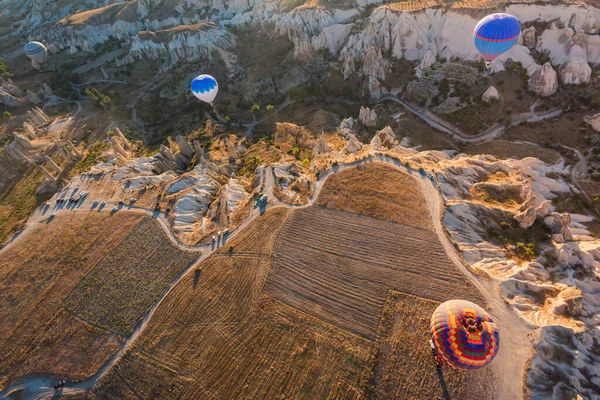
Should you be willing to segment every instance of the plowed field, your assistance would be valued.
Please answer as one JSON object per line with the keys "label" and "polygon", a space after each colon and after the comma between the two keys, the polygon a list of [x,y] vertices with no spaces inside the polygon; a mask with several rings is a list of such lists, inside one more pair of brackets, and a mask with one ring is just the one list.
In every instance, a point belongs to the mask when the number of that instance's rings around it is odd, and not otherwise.
{"label": "plowed field", "polygon": [[104,214],[87,213],[73,215],[61,214],[48,224],[40,223],[32,226],[26,235],[0,252],[0,349],[0,390],[11,380],[29,373],[42,373],[78,379],[90,376],[116,351],[123,339],[117,335],[95,327],[64,311],[59,305],[73,288],[143,217],[135,214],[126,214],[110,217]]}
{"label": "plowed field", "polygon": [[64,303],[66,310],[95,325],[126,335],[130,333],[173,280],[191,263],[199,257],[199,253],[180,250],[173,245],[157,222],[149,217],[138,225],[83,279],[79,283]]}
{"label": "plowed field", "polygon": [[267,293],[287,304],[368,339],[374,339],[388,291],[395,290],[438,301],[445,301],[456,297],[482,303],[480,293],[453,266],[434,232],[376,219],[319,207],[311,207],[295,211],[277,243],[273,265],[265,289]]}

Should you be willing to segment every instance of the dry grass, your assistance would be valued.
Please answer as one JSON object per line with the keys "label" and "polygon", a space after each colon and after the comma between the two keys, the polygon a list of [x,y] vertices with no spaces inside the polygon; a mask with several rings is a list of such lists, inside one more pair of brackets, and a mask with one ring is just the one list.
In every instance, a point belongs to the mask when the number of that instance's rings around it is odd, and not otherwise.
{"label": "dry grass", "polygon": [[426,207],[425,200],[415,179],[405,173],[381,164],[361,165],[352,169],[345,170],[328,178],[315,204],[320,206],[369,216],[420,228],[432,230],[432,222]]}
{"label": "dry grass", "polygon": [[68,377],[72,379],[82,379],[94,373],[120,345],[122,339],[116,335],[94,327],[64,311],[59,305],[72,289],[141,219],[140,215],[122,215],[109,218],[105,215],[95,214],[60,214],[49,224],[36,224],[28,233],[0,253],[0,334],[0,389],[9,381],[29,373],[42,373]]}
{"label": "dry grass", "polygon": [[139,224],[99,263],[81,281],[65,301],[63,306],[72,313],[93,324],[126,335],[130,334],[169,284],[198,257],[200,253],[178,250],[170,241],[158,223],[147,217]]}

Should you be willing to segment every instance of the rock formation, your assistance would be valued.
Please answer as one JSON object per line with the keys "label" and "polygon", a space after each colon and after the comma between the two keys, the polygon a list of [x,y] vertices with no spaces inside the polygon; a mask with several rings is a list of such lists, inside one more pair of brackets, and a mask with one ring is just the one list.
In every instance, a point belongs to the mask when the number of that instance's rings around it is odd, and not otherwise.
{"label": "rock formation", "polygon": [[199,60],[212,61],[215,54],[219,54],[226,63],[233,61],[232,56],[225,51],[235,46],[234,36],[212,23],[201,23],[193,25],[181,25],[176,28],[153,32],[149,31],[140,31],[131,44],[130,51],[127,57],[117,61],[117,66],[133,63],[138,59],[157,60],[167,60],[168,64],[175,65],[182,60],[191,61]]}
{"label": "rock formation", "polygon": [[60,168],[51,158],[46,155],[42,155],[43,160],[58,174],[62,173]]}
{"label": "rock formation", "polygon": [[51,96],[53,93],[52,89],[45,83],[42,83],[42,88],[44,92],[44,95],[47,97]]}
{"label": "rock formation", "polygon": [[363,125],[368,127],[375,126],[376,126],[377,120],[377,115],[375,111],[370,109],[371,108],[361,106],[360,108],[359,115],[359,120]]}
{"label": "rock formation", "polygon": [[588,83],[591,76],[592,70],[588,63],[583,59],[579,57],[574,57],[562,66],[560,70],[560,74],[561,80],[563,84],[573,84]]}
{"label": "rock formation", "polygon": [[355,130],[356,122],[352,117],[351,117],[342,120],[339,126],[339,131],[343,138],[348,139],[349,139],[351,134],[352,136]]}
{"label": "rock formation", "polygon": [[544,97],[549,96],[555,93],[558,88],[557,75],[550,62],[546,62],[542,67],[537,70],[531,75],[528,85],[529,89],[539,95]]}
{"label": "rock formation", "polygon": [[179,149],[179,152],[183,155],[190,160],[193,156],[194,152],[190,144],[183,136],[179,135],[176,138],[176,143]]}
{"label": "rock formation", "polygon": [[0,91],[0,98],[2,103],[8,107],[20,107],[21,105],[20,101],[12,95],[6,92],[4,92]]}
{"label": "rock formation", "polygon": [[159,152],[159,154],[169,161],[174,161],[174,158],[172,153],[170,149],[163,144],[161,144]]}
{"label": "rock formation", "polygon": [[573,240],[573,236],[569,228],[571,220],[569,214],[561,214],[554,212],[544,217],[544,222],[548,227],[551,231],[553,240],[558,243],[562,243]]}
{"label": "rock formation", "polygon": [[23,127],[25,131],[24,133],[25,133],[28,138],[33,140],[34,139],[38,136],[37,135],[36,131],[30,123],[26,121],[26,122],[23,123]]}
{"label": "rock formation", "polygon": [[364,56],[364,61],[362,71],[365,76],[374,78],[384,80],[388,69],[389,68],[388,63],[383,57],[380,48],[379,50],[374,47],[369,47],[366,52]]}
{"label": "rock formation", "polygon": [[534,206],[531,206],[524,211],[515,215],[514,218],[520,224],[521,228],[529,228],[535,222],[537,214],[536,215],[536,210]]}
{"label": "rock formation", "polygon": [[117,134],[120,139],[122,145],[124,149],[128,149],[132,146],[131,145],[129,141],[124,135],[121,130],[117,127],[116,126],[114,132]]}
{"label": "rock formation", "polygon": [[26,96],[25,96],[32,104],[37,105],[41,103],[41,101],[38,96],[34,93],[28,90],[26,92]]}
{"label": "rock formation", "polygon": [[123,147],[115,135],[109,138],[111,148],[115,154],[119,154],[120,155],[125,159],[129,159],[129,154]]}
{"label": "rock formation", "polygon": [[436,62],[437,58],[437,46],[435,41],[430,43],[427,51],[421,60],[416,70],[416,76],[421,78],[422,71],[432,66]]}
{"label": "rock formation", "polygon": [[373,100],[378,100],[383,94],[387,93],[387,91],[381,84],[377,78],[373,77],[369,77],[368,87],[370,95]]}
{"label": "rock formation", "polygon": [[491,103],[490,102],[499,100],[499,94],[497,90],[494,86],[490,86],[483,94],[482,96],[482,100],[487,103]]}
{"label": "rock formation", "polygon": [[600,132],[600,113],[598,113],[591,116],[587,116],[583,118],[584,121],[592,127],[595,131]]}
{"label": "rock formation", "polygon": [[14,139],[17,144],[22,148],[25,149],[29,149],[33,148],[33,146],[30,141],[26,138],[17,133],[14,133]]}
{"label": "rock formation", "polygon": [[331,150],[327,142],[324,134],[321,134],[321,136],[313,151],[313,154],[317,155],[330,152]]}
{"label": "rock formation", "polygon": [[347,57],[344,61],[342,68],[342,73],[344,77],[344,79],[348,79],[356,70],[355,63],[352,57]]}
{"label": "rock formation", "polygon": [[382,142],[381,138],[377,135],[376,135],[371,139],[370,144],[370,145],[373,149],[377,150],[380,150],[382,146]]}
{"label": "rock formation", "polygon": [[391,127],[390,126],[386,126],[386,127],[376,133],[376,136],[379,137],[382,146],[384,146],[388,148],[391,148],[397,144],[396,136]]}
{"label": "rock formation", "polygon": [[362,149],[362,143],[358,140],[354,134],[349,134],[348,137],[348,143],[346,147],[346,150],[350,153],[354,154]]}
{"label": "rock formation", "polygon": [[521,36],[521,38],[523,45],[530,49],[534,49],[536,44],[536,31],[534,26],[530,26],[530,27],[522,31]]}
{"label": "rock formation", "polygon": [[13,84],[11,80],[3,80],[2,83],[1,87],[2,91],[8,93],[13,96],[19,98],[17,97],[22,97],[25,95],[24,94],[23,90]]}

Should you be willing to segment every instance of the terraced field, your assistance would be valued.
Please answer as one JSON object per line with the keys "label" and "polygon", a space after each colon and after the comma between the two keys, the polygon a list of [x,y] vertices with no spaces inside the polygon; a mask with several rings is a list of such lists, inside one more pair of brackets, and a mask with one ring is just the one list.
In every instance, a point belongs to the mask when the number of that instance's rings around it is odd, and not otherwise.
{"label": "terraced field", "polygon": [[93,374],[119,347],[123,339],[115,334],[98,328],[66,312],[60,305],[62,301],[83,277],[143,218],[138,214],[125,214],[109,217],[105,214],[84,213],[72,215],[60,214],[52,222],[33,225],[26,234],[0,252],[0,356],[0,391],[9,382],[30,373],[54,374],[72,379],[83,379]]}
{"label": "terraced field", "polygon": [[130,333],[173,280],[189,266],[193,261],[199,257],[199,253],[180,250],[173,245],[157,222],[148,217],[138,225],[100,262],[81,280],[63,304],[66,309],[80,318],[97,326],[126,335]]}
{"label": "terraced field", "polygon": [[436,235],[430,231],[335,210],[328,210],[317,206],[295,211],[275,246],[275,257],[269,278],[265,286],[265,292],[285,303],[351,332],[372,340],[376,335],[380,317],[389,290],[395,290],[438,301],[444,301],[458,297],[484,304],[481,295],[467,279],[455,269],[438,240]]}

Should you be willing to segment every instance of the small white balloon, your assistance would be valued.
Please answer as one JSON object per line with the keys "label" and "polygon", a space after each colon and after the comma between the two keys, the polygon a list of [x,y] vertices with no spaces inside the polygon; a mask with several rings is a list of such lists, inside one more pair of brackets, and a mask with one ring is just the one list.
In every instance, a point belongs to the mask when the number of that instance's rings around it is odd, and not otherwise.
{"label": "small white balloon", "polygon": [[28,42],[24,47],[24,51],[27,56],[31,59],[39,64],[45,63],[47,58],[47,50],[45,46],[41,43],[36,41]]}
{"label": "small white balloon", "polygon": [[209,75],[202,74],[198,76],[192,80],[191,85],[191,90],[194,96],[199,99],[205,102],[210,103],[214,100],[218,92],[218,84],[215,78]]}

